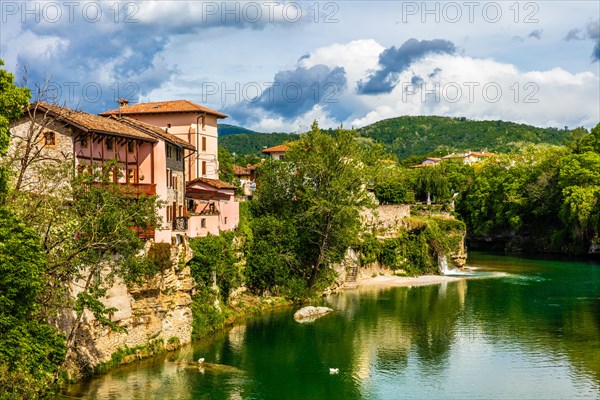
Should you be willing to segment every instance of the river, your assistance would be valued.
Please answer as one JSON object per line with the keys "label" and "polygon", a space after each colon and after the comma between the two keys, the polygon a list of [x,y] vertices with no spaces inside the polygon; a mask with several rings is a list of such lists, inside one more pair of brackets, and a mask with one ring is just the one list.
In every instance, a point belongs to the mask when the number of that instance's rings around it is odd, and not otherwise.
{"label": "river", "polygon": [[[600,265],[591,262],[531,259],[471,252],[468,263],[476,273],[461,281],[421,287],[374,288],[348,291],[331,296],[326,301],[336,311],[309,324],[299,324],[292,319],[294,310],[279,310],[247,321],[211,339],[171,354],[119,368],[88,382],[70,386],[64,391],[65,398],[112,399],[280,399],[284,400],[337,399],[598,399],[600,391]],[[202,370],[193,362],[201,357],[205,359]],[[338,368],[339,372],[330,373],[330,368]]]}

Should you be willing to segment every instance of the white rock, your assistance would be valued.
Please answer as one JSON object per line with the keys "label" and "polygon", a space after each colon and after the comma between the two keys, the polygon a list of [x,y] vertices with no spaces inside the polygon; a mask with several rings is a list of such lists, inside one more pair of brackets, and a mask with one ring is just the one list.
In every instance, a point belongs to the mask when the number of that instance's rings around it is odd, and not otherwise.
{"label": "white rock", "polygon": [[307,306],[297,311],[294,315],[294,319],[299,322],[310,322],[316,319],[333,311],[331,308],[325,307],[321,307]]}

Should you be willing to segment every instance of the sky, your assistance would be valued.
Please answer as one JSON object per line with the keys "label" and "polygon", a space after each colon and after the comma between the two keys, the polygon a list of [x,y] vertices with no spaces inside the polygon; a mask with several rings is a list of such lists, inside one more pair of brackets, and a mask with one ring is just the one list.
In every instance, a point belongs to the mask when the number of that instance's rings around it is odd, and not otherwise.
{"label": "sky", "polygon": [[49,101],[94,113],[116,108],[118,98],[127,98],[130,103],[186,99],[230,115],[224,122],[260,131],[303,132],[317,119],[321,127],[361,127],[380,120],[405,115],[438,115],[483,120],[498,119],[546,127],[594,127],[600,120],[600,1],[321,1],[296,2],[282,1],[19,1],[1,0],[0,56],[18,80]]}

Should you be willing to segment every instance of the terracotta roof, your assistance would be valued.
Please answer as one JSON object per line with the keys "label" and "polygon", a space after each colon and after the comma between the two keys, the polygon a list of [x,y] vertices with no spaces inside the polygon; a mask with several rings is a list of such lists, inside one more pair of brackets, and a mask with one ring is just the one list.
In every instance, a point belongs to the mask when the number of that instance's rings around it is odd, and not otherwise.
{"label": "terracotta roof", "polygon": [[143,122],[130,117],[123,117],[119,118],[112,114],[109,118],[113,119],[133,127],[147,133],[151,136],[157,137],[172,144],[184,147],[191,150],[196,150],[195,146],[180,138],[163,130],[162,128],[149,124]]}
{"label": "terracotta roof", "polygon": [[47,111],[49,115],[58,120],[74,126],[86,132],[95,133],[101,133],[130,138],[140,139],[156,143],[157,139],[147,134],[112,119],[104,118],[96,115],[74,110],[64,107],[49,104],[42,102],[38,102],[31,105],[31,109],[38,107],[39,110]]}
{"label": "terracotta roof", "polygon": [[236,175],[251,175],[251,172],[246,168],[238,165],[234,165],[233,168],[235,176]]}
{"label": "terracotta roof", "polygon": [[227,118],[227,115],[221,113],[194,103],[188,100],[174,100],[170,101],[154,102],[144,103],[140,103],[132,105],[128,105],[112,110],[102,112],[100,115],[126,115],[145,114],[168,113],[205,113],[213,115],[219,118]]}
{"label": "terracotta roof", "polygon": [[188,182],[187,182],[186,186],[192,186],[196,183],[203,183],[214,187],[218,189],[236,189],[237,187],[226,182],[222,181],[218,179],[200,178],[197,178],[193,180]]}
{"label": "terracotta roof", "polygon": [[285,152],[289,150],[289,146],[284,144],[280,144],[282,145],[279,145],[262,150],[262,153],[266,153],[266,154],[274,152]]}

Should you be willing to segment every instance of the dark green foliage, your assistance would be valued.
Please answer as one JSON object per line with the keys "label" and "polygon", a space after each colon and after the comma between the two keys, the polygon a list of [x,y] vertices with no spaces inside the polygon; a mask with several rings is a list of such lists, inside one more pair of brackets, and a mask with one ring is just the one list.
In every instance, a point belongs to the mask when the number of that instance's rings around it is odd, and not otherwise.
{"label": "dark green foliage", "polygon": [[[17,87],[14,83],[14,75],[2,68],[0,68],[0,158],[5,155],[10,141],[10,124],[18,119],[23,113],[29,102],[30,90],[25,87]],[[0,204],[4,203],[8,189],[7,185],[8,173],[4,167],[0,167]],[[3,59],[0,59],[0,67],[4,65]]]}
{"label": "dark green foliage", "polygon": [[53,378],[53,373],[65,356],[65,347],[64,336],[44,321],[39,319],[37,313],[37,301],[44,284],[46,268],[46,259],[39,245],[39,237],[8,211],[0,208],[0,398],[7,399],[37,398],[46,393]]}
{"label": "dark green foliage", "polygon": [[[191,239],[190,244],[194,256],[189,262],[191,274],[196,283],[196,290],[191,308],[193,316],[193,336],[197,338],[205,336],[221,328],[226,320],[226,305],[230,292],[242,283],[242,274],[237,264],[234,242],[235,236],[233,232],[221,232],[219,236],[209,236]],[[223,301],[223,306],[218,305]]]}
{"label": "dark green foliage", "polygon": [[219,138],[219,144],[228,149],[231,153],[235,153],[239,156],[250,154],[254,154],[263,157],[266,156],[260,152],[265,148],[267,148],[292,141],[296,141],[300,139],[300,135],[296,134],[280,133],[256,133],[252,134],[235,134]]}
{"label": "dark green foliage", "polygon": [[148,251],[147,257],[149,268],[147,275],[151,276],[163,272],[171,267],[171,245],[168,243],[152,243]]}
{"label": "dark green foliage", "polygon": [[500,157],[498,161],[485,163],[473,169],[472,182],[457,200],[456,210],[467,224],[472,239],[505,241],[508,248],[517,250],[585,254],[594,242],[598,243],[600,234],[600,156],[596,151],[580,151],[594,149],[594,136],[599,130],[598,125],[591,133],[579,137],[578,141],[568,147],[530,146],[511,156]]}
{"label": "dark green foliage", "polygon": [[299,265],[296,246],[298,242],[296,236],[297,232],[289,220],[285,220],[269,215],[261,217],[254,218],[251,223],[253,241],[247,250],[246,285],[254,293],[262,295],[266,292],[275,295],[285,294],[286,285],[291,278],[305,278]]}
{"label": "dark green foliage", "polygon": [[366,233],[362,236],[362,240],[356,245],[356,249],[360,255],[360,261],[361,265],[366,265],[374,263],[380,261],[382,249],[381,243],[376,237],[373,233]]}
{"label": "dark green foliage", "polygon": [[[365,190],[367,179],[365,172],[371,163],[365,155],[366,149],[358,144],[355,132],[342,130],[323,133],[315,122],[310,130],[287,152],[285,162],[267,161],[258,170],[258,188],[252,209],[254,218],[270,216],[282,222],[274,225],[275,232],[262,221],[254,226],[260,231],[259,237],[254,233],[255,247],[262,244],[258,238],[276,235],[278,229],[283,230],[291,242],[277,242],[285,251],[285,257],[278,259],[278,269],[291,268],[292,272],[289,276],[295,287],[300,287],[299,282],[305,281],[305,290],[309,296],[332,278],[328,266],[341,260],[348,247],[356,241],[360,229],[359,210],[370,203]],[[265,278],[264,283],[274,284],[283,275],[279,274]],[[266,266],[261,260],[259,265],[249,267],[254,271],[266,271]],[[256,280],[263,291],[265,285]],[[297,265],[298,269],[292,270]]]}
{"label": "dark green foliage", "polygon": [[218,135],[221,141],[223,137],[238,134],[242,134],[247,135],[255,134],[260,133],[246,128],[233,125],[226,124],[222,123],[218,123]]}
{"label": "dark green foliage", "polygon": [[215,283],[219,288],[222,299],[226,302],[231,290],[239,286],[241,282],[241,274],[237,265],[237,259],[235,255],[233,242],[234,238],[234,232],[221,232],[219,236],[215,236],[209,235],[205,237],[195,238],[190,241],[190,246],[195,256],[189,262],[192,275],[199,286],[211,288]]}
{"label": "dark green foliage", "polygon": [[362,242],[356,247],[361,255],[361,264],[366,265],[376,262],[393,270],[403,270],[407,275],[438,274],[438,256],[460,252],[460,245],[465,232],[465,226],[463,222],[448,218],[427,218],[425,219],[412,219],[410,228],[399,231],[393,238],[378,239],[372,234],[363,235]]}
{"label": "dark green foliage", "polygon": [[569,136],[569,131],[552,128],[539,128],[527,125],[501,121],[474,121],[463,118],[455,118],[432,116],[404,116],[380,121],[359,130],[360,136],[368,137],[385,144],[387,149],[402,159],[411,156],[432,154],[437,151],[439,155],[445,155],[452,151],[479,150],[484,149],[497,152],[506,152],[525,143],[539,143],[562,144]]}
{"label": "dark green foliage", "polygon": [[239,181],[235,178],[234,173],[233,166],[234,160],[232,155],[227,148],[220,146],[218,148],[219,172],[219,179],[234,185],[239,186]]}
{"label": "dark green foliage", "polygon": [[415,172],[412,170],[395,168],[394,173],[388,174],[384,177],[381,177],[375,184],[374,192],[377,199],[381,204],[398,204],[409,203],[415,199],[415,182]]}

